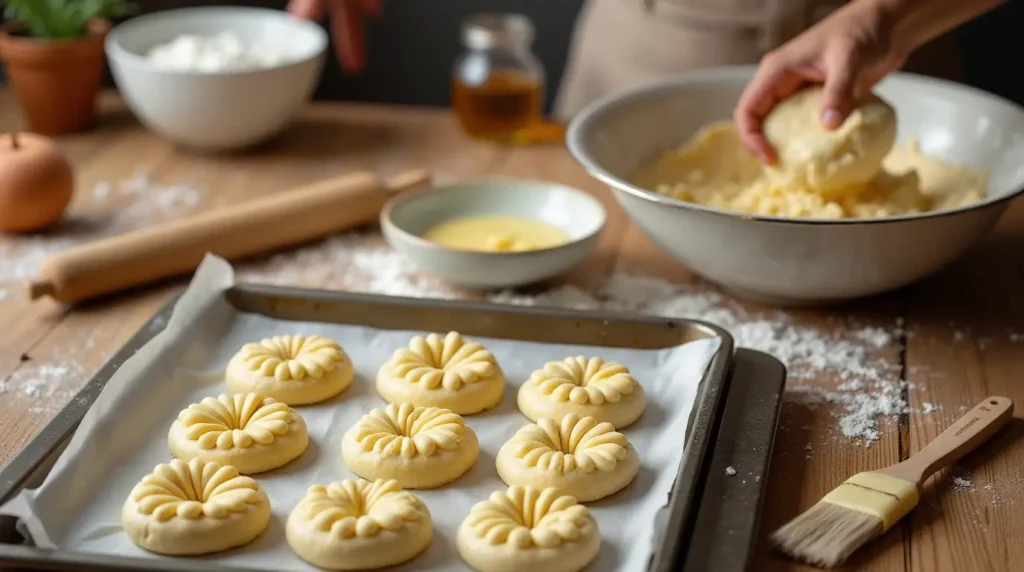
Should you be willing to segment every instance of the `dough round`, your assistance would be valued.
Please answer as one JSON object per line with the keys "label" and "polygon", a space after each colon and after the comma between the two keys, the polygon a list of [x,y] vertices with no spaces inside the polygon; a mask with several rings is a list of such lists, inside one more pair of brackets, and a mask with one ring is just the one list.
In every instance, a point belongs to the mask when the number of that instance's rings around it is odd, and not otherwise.
{"label": "dough round", "polygon": [[395,479],[403,488],[412,489],[435,488],[454,480],[466,472],[475,462],[479,453],[478,439],[474,431],[464,423],[463,418],[449,410],[433,407],[418,407],[407,404],[390,404],[384,409],[373,409],[347,431],[342,440],[342,456],[348,468],[365,479]]}
{"label": "dough round", "polygon": [[433,333],[424,338],[416,335],[407,347],[396,350],[392,358],[380,368],[377,378],[377,390],[383,398],[392,403],[408,403],[419,406],[444,408],[461,415],[470,415],[496,407],[503,397],[505,381],[504,375],[494,356],[480,344],[464,339],[458,332],[450,332],[444,337]]}
{"label": "dough round", "polygon": [[344,391],[352,382],[354,375],[354,367],[348,355],[337,342],[317,335],[307,336],[283,335],[244,345],[229,363],[226,374],[227,387],[234,393],[256,392],[289,405],[311,404],[326,400]]}
{"label": "dough round", "polygon": [[255,393],[240,393],[232,395],[221,395],[217,398],[209,397],[181,411],[170,429],[168,437],[169,448],[174,456],[186,461],[197,459],[204,462],[215,462],[236,467],[242,474],[252,474],[273,470],[286,464],[301,455],[308,446],[308,436],[306,424],[300,415],[285,404]]}
{"label": "dough round", "polygon": [[523,426],[497,453],[496,466],[499,475],[507,485],[531,486],[538,489],[555,488],[562,494],[574,496],[579,502],[590,502],[604,498],[621,490],[635,478],[640,466],[638,453],[624,435],[616,431],[610,423],[598,421],[592,417],[581,418],[569,413],[558,422],[544,417],[536,423]]}
{"label": "dough round", "polygon": [[817,86],[803,89],[779,103],[765,119],[764,132],[767,139],[777,151],[779,162],[765,171],[772,182],[781,187],[809,188],[820,193],[868,183],[881,169],[882,163],[893,147],[896,137],[896,116],[894,108],[875,94],[869,93],[859,99],[852,112],[840,127],[834,130],[827,129],[821,125],[822,88]]}
{"label": "dough round", "polygon": [[415,494],[403,490],[395,480],[346,480],[326,485],[313,485],[289,516],[286,527],[286,537],[289,545],[300,558],[318,567],[334,570],[366,570],[395,565],[410,560],[427,548],[431,542],[433,530],[431,516],[425,504]]}
{"label": "dough round", "polygon": [[267,528],[271,514],[270,501],[255,479],[240,475],[237,469],[214,462],[205,463],[197,459],[186,462],[176,458],[168,464],[159,464],[134,487],[122,508],[122,525],[131,540],[142,548],[155,553],[173,556],[190,556],[218,552],[250,543]]}
{"label": "dough round", "polygon": [[517,401],[520,411],[527,417],[535,422],[543,418],[560,419],[569,414],[574,414],[580,417],[593,417],[599,421],[609,422],[618,430],[633,424],[642,414],[646,403],[644,390],[624,365],[597,358],[587,358],[580,356],[567,358],[559,362],[549,362],[542,369],[535,371],[519,390]]}
{"label": "dough round", "polygon": [[488,500],[476,503],[457,532],[457,549],[463,560],[478,572],[503,572],[523,570],[533,572],[576,572],[585,568],[598,554],[601,541],[597,523],[587,508],[581,505],[571,496],[561,495],[554,489],[538,489],[531,487],[512,486],[505,491],[495,491]]}

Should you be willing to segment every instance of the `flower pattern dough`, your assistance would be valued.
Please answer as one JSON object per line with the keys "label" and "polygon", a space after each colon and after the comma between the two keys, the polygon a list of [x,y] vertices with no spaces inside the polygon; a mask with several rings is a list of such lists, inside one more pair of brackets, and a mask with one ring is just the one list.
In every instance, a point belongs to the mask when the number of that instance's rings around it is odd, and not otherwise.
{"label": "flower pattern dough", "polygon": [[264,339],[259,342],[245,344],[229,363],[226,374],[228,389],[236,393],[255,392],[289,405],[310,404],[326,400],[344,391],[351,383],[354,377],[354,366],[346,353],[336,341],[319,336],[282,335]]}
{"label": "flower pattern dough", "polygon": [[480,451],[476,434],[465,423],[461,416],[449,410],[435,407],[419,407],[404,403],[389,405],[383,409],[373,409],[347,431],[342,440],[342,456],[347,466],[358,475],[367,479],[394,479],[405,489],[422,489],[438,487],[462,476],[475,462]]}
{"label": "flower pattern dough", "polygon": [[596,556],[600,547],[600,536],[597,523],[587,508],[577,503],[576,499],[551,488],[539,489],[529,486],[511,486],[505,491],[495,491],[488,500],[476,503],[462,523],[457,534],[457,548],[464,561],[479,572],[500,572],[510,570],[529,570],[533,572],[576,572],[585,568]]}
{"label": "flower pattern dough", "polygon": [[444,408],[462,415],[470,415],[496,407],[503,397],[505,381],[504,375],[494,356],[480,344],[465,339],[458,332],[450,332],[443,337],[438,334],[429,334],[426,338],[415,336],[407,347],[396,350],[391,359],[380,368],[377,378],[377,389],[382,397],[392,403],[408,403],[419,406]]}
{"label": "flower pattern dough", "polygon": [[271,514],[269,499],[256,481],[239,473],[234,467],[194,459],[188,462],[176,459],[167,464],[160,464],[134,487],[122,508],[122,525],[130,539],[139,546],[154,553],[178,556],[198,555],[218,552],[247,544],[260,535],[267,527]]}
{"label": "flower pattern dough", "polygon": [[181,411],[169,430],[168,443],[173,455],[185,461],[196,459],[206,462],[213,461],[236,467],[242,474],[253,474],[275,469],[286,464],[301,455],[308,446],[308,432],[304,421],[300,415],[285,404],[255,393],[240,393],[205,398]]}
{"label": "flower pattern dough", "polygon": [[599,421],[609,422],[617,429],[625,428],[635,422],[643,413],[646,403],[643,388],[624,365],[594,357],[588,358],[579,356],[547,363],[542,369],[535,371],[519,390],[517,400],[520,411],[534,422],[542,418],[560,419],[570,413],[582,417],[593,417]]}
{"label": "flower pattern dough", "polygon": [[640,467],[638,454],[626,437],[607,422],[599,422],[592,417],[579,418],[574,414],[568,414],[558,422],[544,417],[536,423],[523,426],[497,453],[496,466],[499,475],[507,485],[532,486],[539,489],[553,488],[563,494],[572,495],[578,502],[592,502],[618,492],[634,479]]}
{"label": "flower pattern dough", "polygon": [[293,551],[304,560],[316,566],[334,570],[363,570],[391,566],[412,559],[429,545],[432,537],[432,519],[426,506],[415,494],[403,490],[395,480],[345,480],[327,485],[313,485],[289,516],[286,527],[287,540]]}

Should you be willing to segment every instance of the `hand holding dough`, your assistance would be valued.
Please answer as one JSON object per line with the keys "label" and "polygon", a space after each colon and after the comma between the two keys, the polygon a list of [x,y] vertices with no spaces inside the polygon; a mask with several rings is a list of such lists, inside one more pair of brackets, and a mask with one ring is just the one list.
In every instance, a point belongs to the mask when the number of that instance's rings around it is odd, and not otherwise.
{"label": "hand holding dough", "polygon": [[317,335],[307,336],[285,335],[264,339],[259,342],[244,345],[229,363],[226,374],[227,387],[234,393],[255,392],[289,405],[303,405],[324,401],[344,391],[352,382],[354,375],[354,367],[347,354],[337,342]]}
{"label": "hand holding dough", "polygon": [[286,526],[286,539],[293,551],[304,560],[318,567],[334,570],[366,570],[395,565],[410,560],[428,547],[432,538],[432,519],[426,506],[415,494],[402,490],[395,480],[345,480],[327,485],[313,485],[289,516]]}
{"label": "hand holding dough", "polygon": [[502,572],[522,570],[532,572],[576,572],[582,570],[597,556],[601,541],[597,523],[587,508],[580,504],[571,496],[561,495],[554,489],[538,489],[531,487],[512,486],[506,490],[493,492],[489,499],[475,504],[459,528],[456,541],[458,552],[465,562],[478,572]]}
{"label": "hand holding dough", "polygon": [[535,371],[521,387],[517,399],[520,411],[531,420],[537,421],[543,418],[560,419],[569,414],[574,414],[580,417],[590,417],[611,423],[616,429],[621,429],[635,422],[642,414],[645,407],[645,392],[626,367],[614,362],[607,362],[600,358],[579,356],[545,364],[542,369]]}
{"label": "hand holding dough", "polygon": [[250,477],[240,476],[237,469],[214,462],[206,463],[196,459],[187,462],[176,459],[167,464],[160,464],[134,487],[122,508],[122,526],[134,543],[150,552],[175,556],[189,556],[218,552],[250,543],[266,529],[271,515],[269,499],[257,482]]}

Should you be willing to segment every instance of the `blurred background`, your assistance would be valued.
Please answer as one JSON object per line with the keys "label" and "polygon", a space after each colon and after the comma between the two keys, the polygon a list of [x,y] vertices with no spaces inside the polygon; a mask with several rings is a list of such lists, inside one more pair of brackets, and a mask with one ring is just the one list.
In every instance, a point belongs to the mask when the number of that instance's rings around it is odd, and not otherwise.
{"label": "blurred background", "polygon": [[[549,107],[562,74],[573,23],[584,0],[385,0],[384,16],[370,21],[368,29],[368,66],[360,76],[347,76],[340,71],[332,53],[316,97],[323,100],[347,100],[447,106],[450,100],[450,67],[461,50],[460,24],[466,15],[482,12],[517,12],[525,14],[533,20],[537,34],[533,50],[545,65],[549,85],[547,103]],[[1010,0],[1004,6],[942,39],[926,55],[928,61],[912,60],[909,65],[912,69],[957,80],[996,93],[1024,106],[1024,0]],[[284,9],[287,0],[136,0],[141,13],[179,7],[207,5],[248,5]]]}

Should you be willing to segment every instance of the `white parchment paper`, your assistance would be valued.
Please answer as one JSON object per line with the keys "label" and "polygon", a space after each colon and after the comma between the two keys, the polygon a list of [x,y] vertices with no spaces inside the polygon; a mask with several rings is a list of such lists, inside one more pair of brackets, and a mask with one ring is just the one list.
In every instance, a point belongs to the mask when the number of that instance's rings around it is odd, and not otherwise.
{"label": "white parchment paper", "polygon": [[[201,559],[272,572],[316,570],[291,553],[284,536],[285,519],[310,485],[355,477],[342,462],[339,443],[344,432],[369,409],[386,405],[374,389],[375,372],[396,348],[406,345],[411,337],[425,332],[383,330],[359,326],[285,321],[235,311],[221,296],[234,282],[232,269],[224,260],[211,256],[203,263],[163,331],[120,368],[86,416],[71,443],[40,488],[23,492],[0,509],[0,513],[21,517],[37,546],[115,555],[161,558],[137,548],[120,529],[121,505],[137,481],[159,463],[168,462],[167,430],[179,411],[190,404],[226,391],[221,376],[231,356],[245,343],[280,334],[320,334],[339,340],[356,365],[356,380],[344,394],[325,403],[297,408],[306,420],[311,439],[309,448],[301,457],[279,470],[254,476],[270,496],[274,516],[268,530],[249,546]],[[457,528],[474,503],[503,487],[494,467],[496,451],[526,420],[518,411],[514,400],[518,386],[545,362],[573,355],[598,356],[627,365],[648,391],[648,407],[639,422],[623,431],[638,450],[642,465],[636,480],[619,494],[590,505],[602,534],[602,549],[591,571],[644,571],[651,553],[657,513],[665,504],[682,456],[682,444],[696,388],[720,342],[706,339],[667,349],[647,350],[544,344],[474,337],[494,353],[509,379],[504,400],[496,410],[466,418],[481,440],[480,458],[465,476],[439,489],[418,492],[430,509],[436,530],[429,550],[395,571],[465,571],[453,544]]]}

